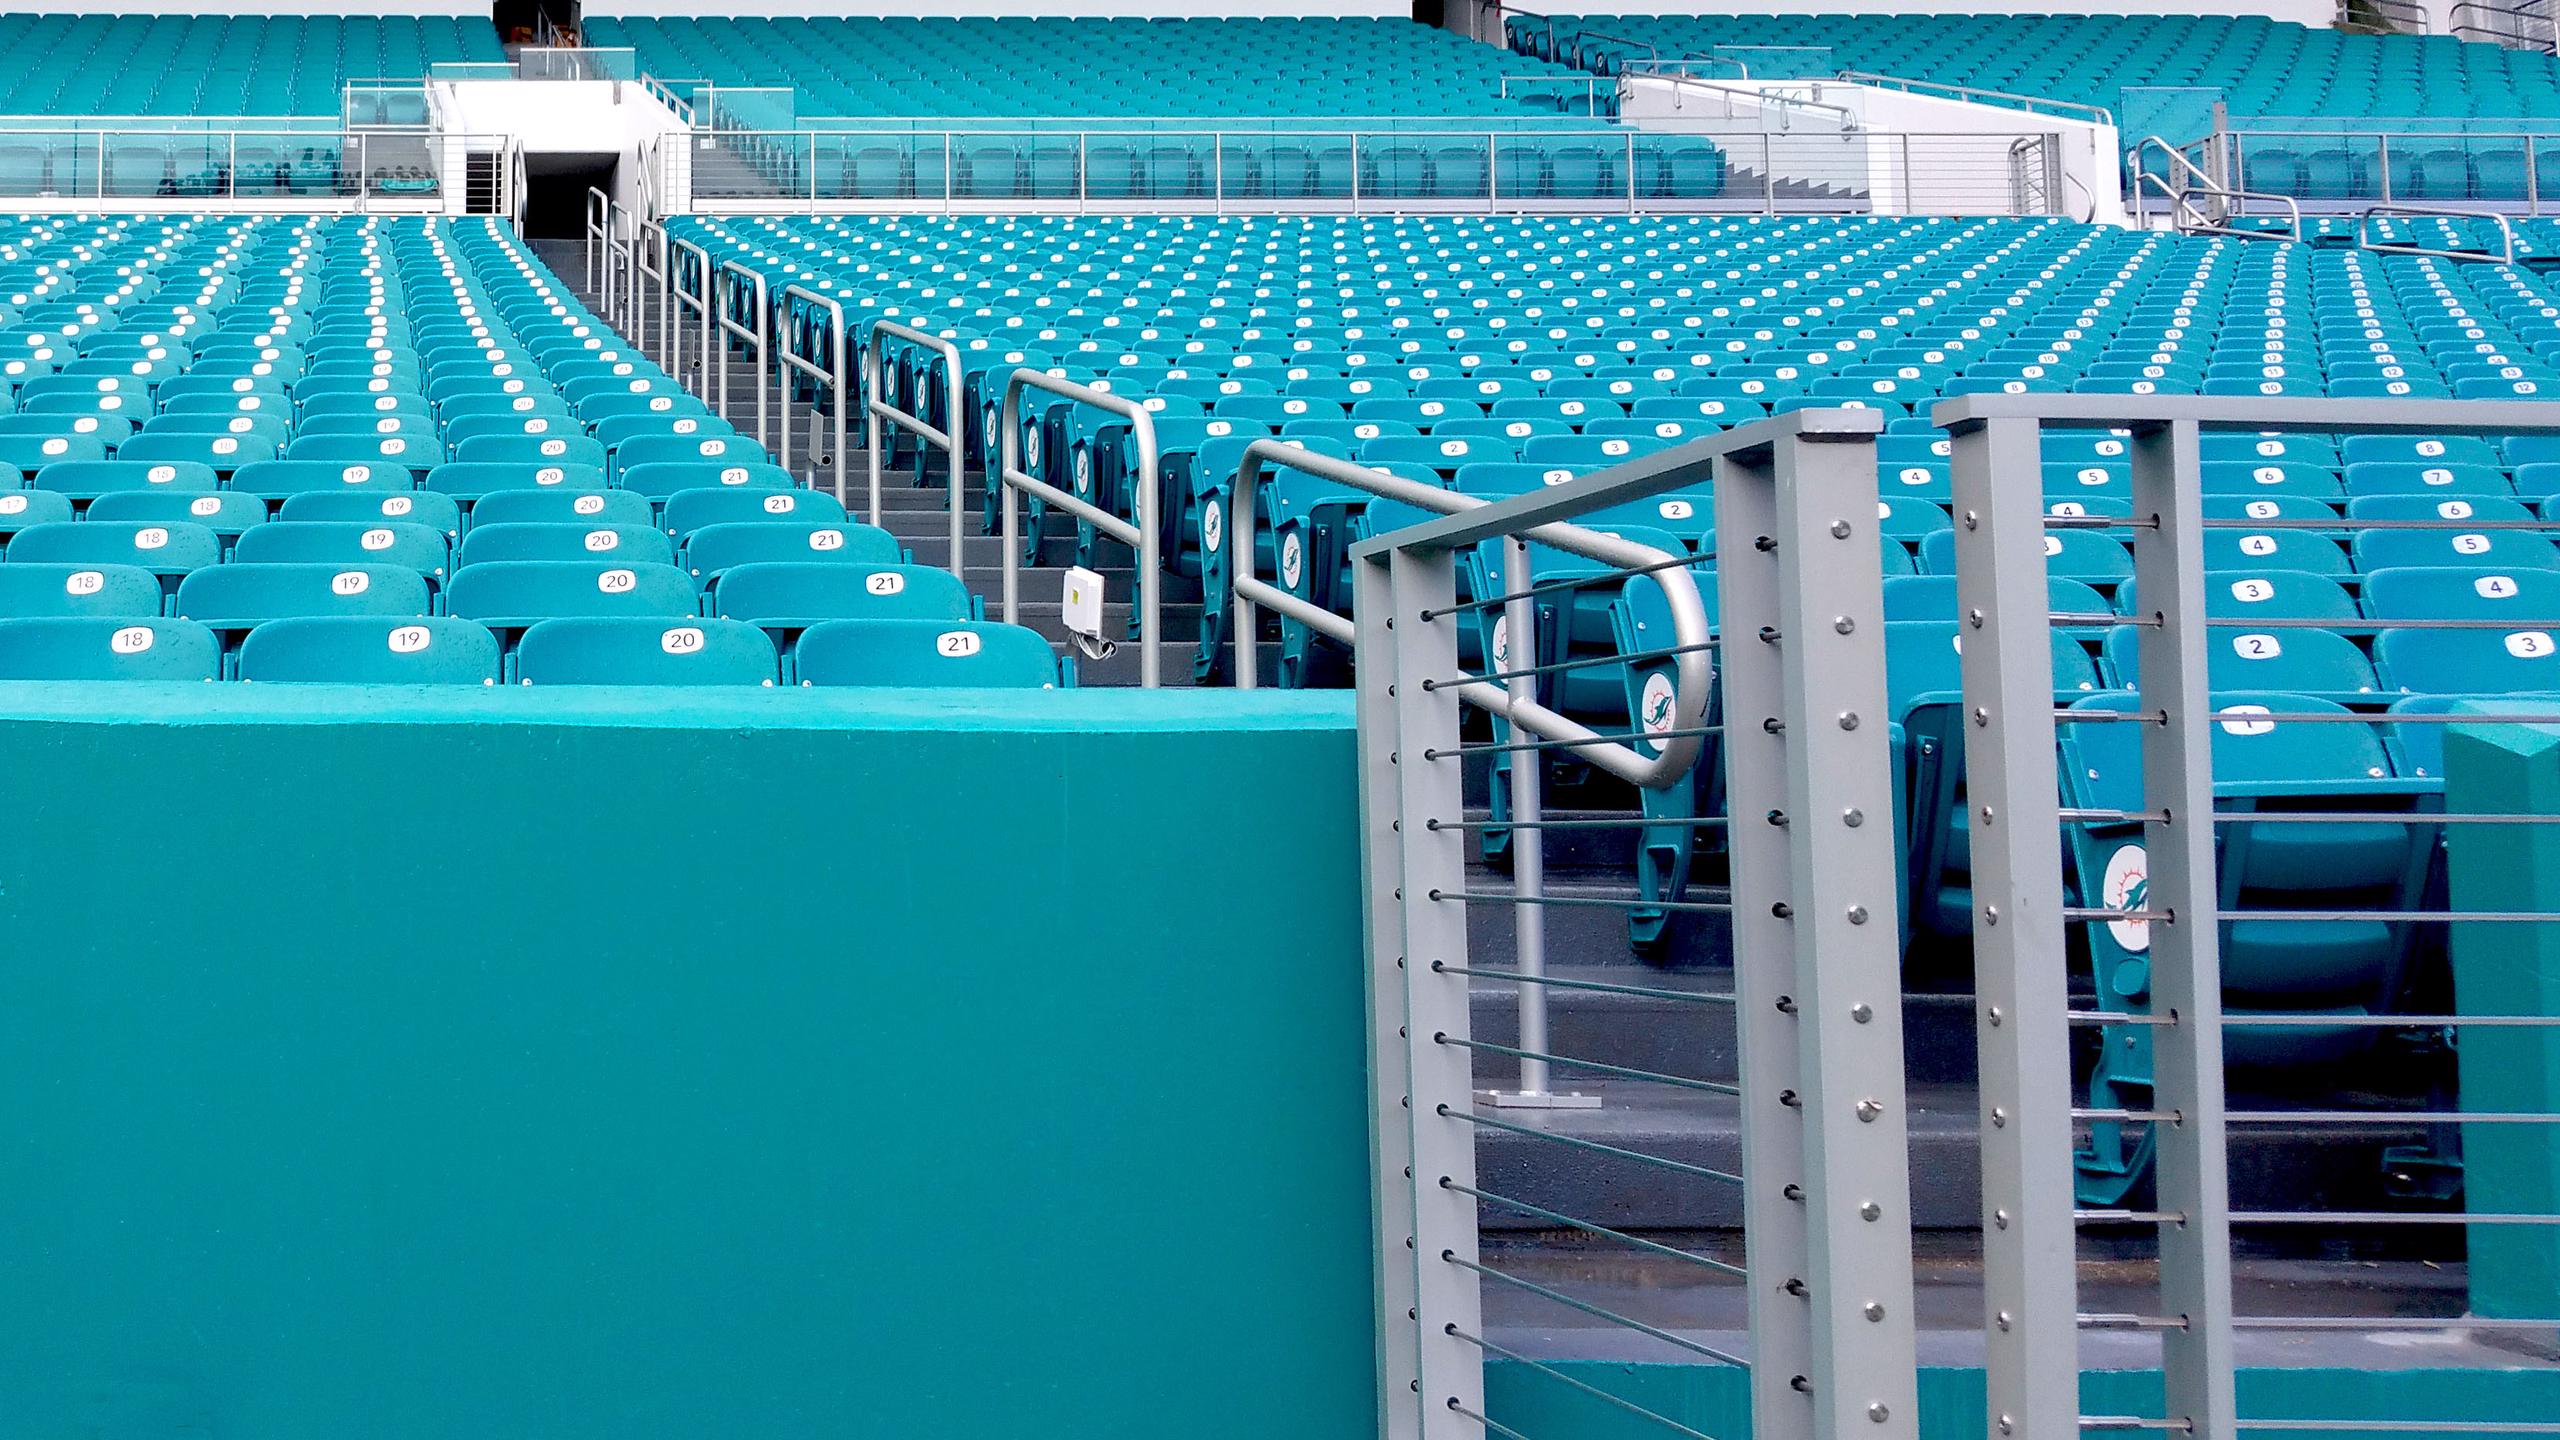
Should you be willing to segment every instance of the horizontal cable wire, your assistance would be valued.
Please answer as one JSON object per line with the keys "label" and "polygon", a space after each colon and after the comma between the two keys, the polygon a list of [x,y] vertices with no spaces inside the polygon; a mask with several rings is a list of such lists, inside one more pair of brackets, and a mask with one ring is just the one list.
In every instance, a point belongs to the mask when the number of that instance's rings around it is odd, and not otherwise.
{"label": "horizontal cable wire", "polygon": [[1467,891],[1443,891],[1435,889],[1427,893],[1432,901],[1455,901],[1463,903],[1532,904],[1572,907],[1657,910],[1686,913],[1729,913],[1733,907],[1728,902],[1664,901],[1590,897],[1526,896],[1510,893],[1491,893]]}
{"label": "horizontal cable wire", "polygon": [[1744,1369],[1748,1368],[1747,1362],[1731,1354],[1575,1298],[1553,1289],[1456,1256],[1453,1252],[1443,1250],[1441,1258],[1446,1262],[1480,1275],[1540,1296],[1595,1318],[1617,1324],[1703,1358]]}
{"label": "horizontal cable wire", "polygon": [[1737,1185],[1744,1182],[1741,1175],[1629,1150],[1574,1136],[1536,1129],[1468,1111],[1458,1111],[1442,1104],[1436,1108],[1441,1116],[1485,1127],[1562,1144],[1572,1148],[1651,1165],[1678,1173]]}
{"label": "horizontal cable wire", "polygon": [[1542,975],[1525,975],[1515,971],[1484,970],[1449,966],[1436,960],[1431,967],[1435,973],[1532,983],[1551,987],[1693,1003],[1735,1004],[1739,998],[1731,992],[1688,992],[1592,981],[1565,979]]}
{"label": "horizontal cable wire", "polygon": [[1434,1032],[1434,1043],[1484,1051],[1518,1059],[1537,1060],[1564,1067],[1589,1070],[1608,1075],[1740,1098],[1742,1092],[1738,1084],[1677,1076],[1554,1054],[1530,1051],[1487,1041],[1452,1037],[1442,1032]]}
{"label": "horizontal cable wire", "polygon": [[1506,1440],[1531,1440],[1528,1436],[1467,1407],[1455,1397],[1450,1397],[1447,1402],[1447,1408],[1482,1425],[1487,1429]]}
{"label": "horizontal cable wire", "polygon": [[1484,830],[1586,830],[1648,828],[1659,826],[1718,828],[1731,824],[1729,816],[1649,818],[1635,815],[1622,817],[1521,820],[1427,820],[1424,827],[1429,832]]}
{"label": "horizontal cable wire", "polygon": [[2268,1316],[2234,1316],[2231,1323],[2234,1328],[2259,1330],[2424,1331],[2465,1329],[2539,1331],[2560,1327],[2560,1317],[2527,1319],[2462,1316],[2426,1317],[2392,1316],[2338,1316],[2292,1317]]}
{"label": "horizontal cable wire", "polygon": [[2256,1111],[2227,1111],[2226,1124],[2392,1125],[2405,1123],[2560,1124],[2560,1113],[2536,1112],[2397,1110],[2356,1111],[2346,1110]]}
{"label": "horizontal cable wire", "polygon": [[1439,1182],[1442,1188],[1465,1194],[1481,1201],[1553,1221],[1594,1236],[1616,1240],[1645,1251],[1681,1261],[1737,1279],[1748,1279],[1747,1271],[1740,1266],[1645,1239],[1523,1201],[1473,1188],[1444,1175]]}
{"label": "horizontal cable wire", "polygon": [[1453,1337],[1549,1376],[1573,1388],[1645,1419],[1653,1421],[1690,1440],[1716,1440],[1716,1438],[1579,1379],[1559,1369],[1528,1357],[1482,1337],[1472,1335],[1452,1324],[1444,1327],[1445,1332]]}
{"label": "horizontal cable wire", "polygon": [[1671,659],[1684,654],[1712,651],[1721,648],[1721,641],[1711,640],[1699,644],[1625,653],[1590,654],[1526,668],[1452,677],[1427,678],[1419,683],[1426,694],[1445,688],[1539,676],[1576,670],[1608,666],[1624,667]]}
{"label": "horizontal cable wire", "polygon": [[[1667,729],[1637,734],[1599,735],[1585,739],[1550,739],[1531,741],[1468,743],[1449,748],[1427,748],[1421,753],[1426,761],[1477,754],[1542,751],[1562,748],[1581,749],[1605,743],[1647,742],[1654,743],[1673,738],[1710,736],[1724,733],[1721,725]],[[1504,718],[1490,706],[1485,712],[1497,718]]]}
{"label": "horizontal cable wire", "polygon": [[2560,1225],[2560,1214],[2542,1213],[2491,1212],[2266,1211],[2234,1211],[2228,1216],[2232,1224],[2347,1224],[2416,1225],[2473,1224],[2520,1226]]}
{"label": "horizontal cable wire", "polygon": [[1467,600],[1449,607],[1424,608],[1418,612],[1418,618],[1425,622],[1519,599],[1533,599],[1542,595],[1569,592],[1667,570],[1712,564],[1713,558],[1688,553],[1638,567],[1623,567],[1612,571],[1535,584],[1527,589]]}
{"label": "horizontal cable wire", "polygon": [[2560,1420],[2242,1420],[2239,1430],[2316,1430],[2327,1435],[2560,1435]]}

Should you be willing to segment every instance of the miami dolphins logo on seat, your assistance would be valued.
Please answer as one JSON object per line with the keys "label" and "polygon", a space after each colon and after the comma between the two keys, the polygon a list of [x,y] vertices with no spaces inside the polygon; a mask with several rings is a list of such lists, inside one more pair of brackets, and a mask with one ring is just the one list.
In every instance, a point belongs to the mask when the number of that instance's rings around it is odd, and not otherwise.
{"label": "miami dolphins logo on seat", "polygon": [[2109,858],[2104,875],[2102,894],[2104,908],[2120,912],[2125,918],[2107,921],[2110,936],[2126,951],[2141,952],[2148,950],[2148,919],[2141,916],[2148,906],[2147,853],[2142,845],[2130,844],[2119,847]]}
{"label": "miami dolphins logo on seat", "polygon": [[1641,726],[1648,737],[1661,737],[1673,727],[1676,703],[1676,689],[1670,675],[1658,672],[1648,676],[1640,696],[1638,709]]}

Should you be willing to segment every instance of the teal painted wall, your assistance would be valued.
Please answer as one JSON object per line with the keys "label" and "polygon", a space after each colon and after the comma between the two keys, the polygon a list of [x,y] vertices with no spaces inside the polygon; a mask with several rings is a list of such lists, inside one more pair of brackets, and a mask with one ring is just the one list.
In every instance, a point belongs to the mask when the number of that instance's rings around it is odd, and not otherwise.
{"label": "teal painted wall", "polygon": [[1347,698],[1076,692],[982,702],[930,695],[0,686],[0,1430],[13,1440],[411,1440],[415,1437],[1343,1437],[1372,1428],[1371,1281],[1352,745]]}
{"label": "teal painted wall", "polygon": [[[2446,740],[2447,813],[2560,815],[2560,728],[2501,725],[2454,727]],[[2457,1011],[2487,1015],[2560,1015],[2560,928],[2550,924],[2480,922],[2452,925],[2450,954]],[[2447,825],[2449,897],[2457,912],[2560,913],[2560,831],[2549,825]],[[2560,1113],[2560,1035],[2547,1028],[2482,1026],[2461,1031],[2457,1051],[2461,1110],[2536,1114]],[[2530,1124],[2475,1124],[2462,1127],[2466,1206],[2475,1213],[2560,1214],[2560,1148],[2550,1127]],[[2535,1319],[2560,1313],[2560,1226],[2492,1223],[2466,1226],[2472,1310],[2484,1316]]]}

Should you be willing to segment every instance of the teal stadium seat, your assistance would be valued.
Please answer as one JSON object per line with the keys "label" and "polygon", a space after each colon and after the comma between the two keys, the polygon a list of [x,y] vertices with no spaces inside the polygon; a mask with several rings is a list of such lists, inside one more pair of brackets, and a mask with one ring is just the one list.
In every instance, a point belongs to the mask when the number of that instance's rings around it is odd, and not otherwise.
{"label": "teal stadium seat", "polygon": [[333,615],[275,619],[252,628],[240,648],[236,670],[242,681],[274,683],[316,682],[379,685],[436,684],[499,684],[502,652],[490,630],[469,620],[446,617],[401,617],[366,615]]}
{"label": "teal stadium seat", "polygon": [[1045,639],[1025,628],[979,621],[861,619],[831,621],[808,628],[795,648],[795,675],[801,685],[951,688],[1053,688],[1059,679],[1056,658]]}
{"label": "teal stadium seat", "polygon": [[191,622],[171,619],[81,616],[0,619],[0,680],[44,680],[213,681],[221,676],[221,648],[212,631]]}
{"label": "teal stadium seat", "polygon": [[549,619],[530,626],[517,643],[513,676],[521,684],[719,685],[777,685],[780,673],[776,647],[763,630],[749,623],[719,618],[696,618],[671,622],[626,617]]}
{"label": "teal stadium seat", "polygon": [[20,561],[0,566],[0,618],[155,618],[164,613],[167,600],[159,578],[149,571],[129,565],[84,565]]}

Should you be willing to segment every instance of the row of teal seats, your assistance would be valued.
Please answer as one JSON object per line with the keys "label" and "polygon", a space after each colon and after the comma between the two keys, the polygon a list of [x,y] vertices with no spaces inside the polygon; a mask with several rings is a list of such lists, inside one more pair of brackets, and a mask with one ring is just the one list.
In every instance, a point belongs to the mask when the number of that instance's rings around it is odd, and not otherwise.
{"label": "row of teal seats", "polygon": [[[555,618],[532,622],[507,646],[489,626],[454,617],[311,616],[268,620],[247,631],[232,672],[240,681],[384,684],[834,686],[965,688],[1056,688],[1059,668],[1048,644],[1027,628],[979,621],[923,620],[835,620],[809,626],[784,657],[765,630],[745,622],[707,617],[676,622],[636,617]],[[213,628],[185,619],[0,618],[0,681],[216,681],[226,676],[223,645]]]}
{"label": "row of teal seats", "polygon": [[35,524],[10,535],[3,554],[8,564],[127,565],[150,572],[175,594],[186,578],[207,568],[265,563],[384,565],[408,569],[441,586],[477,566],[505,562],[609,562],[671,571],[705,592],[736,566],[764,562],[808,562],[853,565],[902,564],[910,557],[892,534],[876,527],[853,523],[827,524],[767,517],[708,523],[678,538],[652,526],[545,522],[482,523],[467,530],[456,546],[444,532],[422,523],[384,520],[279,520],[245,525],[228,541],[210,525],[191,521],[138,522],[93,519]]}
{"label": "row of teal seats", "polygon": [[411,617],[444,614],[516,629],[545,618],[609,617],[674,619],[701,616],[742,621],[769,630],[785,648],[800,629],[833,620],[882,619],[958,621],[984,619],[982,604],[949,572],[905,563],[847,563],[803,558],[749,561],[726,568],[708,591],[698,591],[690,578],[662,562],[631,565],[608,561],[492,560],[479,563],[440,595],[419,569],[377,561],[277,561],[207,565],[180,576],[172,599],[166,577],[136,563],[18,561],[0,565],[0,618],[179,618],[202,624],[231,640],[268,620],[317,616]]}
{"label": "row of teal seats", "polygon": [[[1145,145],[966,137],[897,140],[854,147],[824,177],[820,198],[874,199],[1015,198],[1196,199],[1218,196],[1282,199],[1425,198],[1713,198],[1724,193],[1728,166],[1722,149],[1703,138],[1647,135],[1628,140],[1585,132],[1549,137],[1511,134],[1359,140],[1351,140],[1194,137]],[[790,169],[799,189],[795,157],[777,153],[772,161]]]}
{"label": "row of teal seats", "polygon": [[345,483],[345,468],[336,468],[337,484],[321,466],[301,473],[314,488],[278,492],[253,475],[249,489],[107,489],[80,504],[61,490],[0,491],[0,540],[35,525],[84,520],[167,526],[172,522],[202,525],[227,542],[268,521],[311,522],[413,523],[435,529],[456,543],[470,530],[492,525],[527,524],[654,528],[679,541],[712,524],[774,521],[840,527],[851,523],[843,505],[827,493],[794,487],[777,467],[760,467],[739,485],[687,484],[701,476],[691,467],[641,468],[635,485],[607,489],[593,473],[576,483],[544,484],[542,470],[505,466],[486,476],[446,465],[431,473],[429,489]]}
{"label": "row of teal seats", "polygon": [[315,436],[293,445],[300,458],[254,459],[229,469],[200,460],[52,460],[33,470],[28,492],[8,486],[6,469],[0,469],[0,498],[24,497],[5,513],[25,514],[49,504],[33,494],[51,494],[76,503],[122,493],[202,494],[237,493],[272,502],[314,492],[375,494],[424,490],[467,502],[497,491],[526,489],[571,492],[627,490],[658,502],[686,489],[791,490],[798,483],[755,448],[755,459],[705,458],[689,439],[658,447],[639,439],[607,456],[568,461],[534,458],[447,461],[435,455],[398,451],[387,454],[363,437]]}

